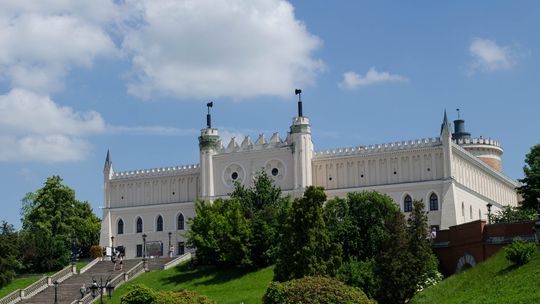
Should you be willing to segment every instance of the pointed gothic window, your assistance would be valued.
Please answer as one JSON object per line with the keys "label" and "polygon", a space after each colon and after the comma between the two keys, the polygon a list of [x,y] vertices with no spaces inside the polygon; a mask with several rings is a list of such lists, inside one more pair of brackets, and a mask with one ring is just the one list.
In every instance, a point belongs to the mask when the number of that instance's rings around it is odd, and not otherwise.
{"label": "pointed gothic window", "polygon": [[159,215],[157,219],[156,228],[157,231],[163,231],[163,219],[161,215]]}
{"label": "pointed gothic window", "polygon": [[143,222],[141,218],[139,217],[138,216],[136,223],[136,233],[142,233],[143,229]]}
{"label": "pointed gothic window", "polygon": [[412,199],[410,195],[406,195],[404,199],[404,212],[411,212],[412,210]]}
{"label": "pointed gothic window", "polygon": [[117,224],[117,234],[123,234],[124,232],[124,223],[122,219],[120,219]]}
{"label": "pointed gothic window", "polygon": [[178,216],[177,223],[177,230],[184,230],[184,218],[183,214],[179,214]]}
{"label": "pointed gothic window", "polygon": [[438,210],[438,196],[434,193],[433,192],[430,196],[429,200],[430,202],[430,211],[434,211]]}

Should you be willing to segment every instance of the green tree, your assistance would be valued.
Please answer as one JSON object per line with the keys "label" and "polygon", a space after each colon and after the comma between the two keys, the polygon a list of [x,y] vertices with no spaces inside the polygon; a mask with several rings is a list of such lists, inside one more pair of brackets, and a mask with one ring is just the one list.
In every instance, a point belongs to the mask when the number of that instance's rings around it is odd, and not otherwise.
{"label": "green tree", "polygon": [[3,220],[0,229],[0,287],[1,287],[9,283],[14,277],[18,269],[18,265],[17,258],[19,250],[18,245],[19,240],[18,235],[13,226],[4,221]]}
{"label": "green tree", "polygon": [[218,199],[212,203],[203,201],[198,201],[195,206],[196,216],[190,222],[191,229],[188,233],[188,246],[197,248],[197,259],[200,263],[216,265],[221,267],[226,266],[246,266],[253,265],[250,256],[249,245],[252,237],[250,222],[244,215],[241,203],[238,199],[232,199],[228,200]]}
{"label": "green tree", "polygon": [[386,234],[381,246],[381,251],[376,257],[376,273],[379,283],[379,290],[375,298],[380,304],[389,304],[404,303],[415,290],[414,285],[410,283],[414,276],[412,267],[409,266],[409,261],[413,259],[413,254],[409,250],[408,238],[409,238],[403,213],[399,211],[395,211],[389,220],[385,224]]}
{"label": "green tree", "polygon": [[275,279],[279,281],[287,281],[292,279],[301,278],[308,275],[334,275],[341,263],[341,249],[339,245],[331,242],[328,230],[326,228],[323,216],[323,204],[326,200],[326,196],[322,187],[315,187],[311,186],[306,189],[303,197],[294,200],[292,207],[282,231],[281,241],[279,245],[278,257],[274,271]]}
{"label": "green tree", "polygon": [[521,206],[512,207],[514,206],[503,206],[501,210],[491,215],[491,221],[494,223],[510,223],[524,221],[531,221],[536,219],[537,215],[536,210],[532,209],[524,208]]}
{"label": "green tree", "polygon": [[412,269],[413,276],[410,282],[412,293],[407,295],[410,299],[418,289],[424,286],[429,280],[438,278],[438,261],[431,248],[431,239],[429,236],[429,231],[427,214],[424,210],[424,204],[421,200],[413,202],[413,209],[408,220],[408,227],[407,227],[409,238],[408,250],[411,254],[411,260],[409,260],[408,264]]}
{"label": "green tree", "polygon": [[523,196],[523,200],[521,203],[524,208],[531,209],[537,209],[537,198],[540,198],[540,144],[536,144],[531,148],[530,152],[526,155],[525,162],[526,163],[523,169],[525,177],[519,180],[523,185],[518,188],[518,192]]}
{"label": "green tree", "polygon": [[62,178],[58,176],[53,176],[47,179],[43,187],[34,193],[28,193],[23,200],[23,204],[21,212],[23,217],[22,242],[21,248],[23,261],[31,270],[48,271],[62,267],[68,263],[71,250],[87,255],[91,246],[99,242],[100,221],[98,217],[94,215],[88,202],[81,202],[76,199],[74,190],[62,184]]}

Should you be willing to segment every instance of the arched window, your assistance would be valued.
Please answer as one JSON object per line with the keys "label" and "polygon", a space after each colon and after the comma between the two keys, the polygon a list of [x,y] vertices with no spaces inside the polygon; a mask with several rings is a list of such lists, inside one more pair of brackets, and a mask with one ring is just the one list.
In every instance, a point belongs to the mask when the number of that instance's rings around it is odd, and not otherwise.
{"label": "arched window", "polygon": [[141,218],[139,217],[138,216],[136,223],[136,233],[142,233],[143,229],[143,222]]}
{"label": "arched window", "polygon": [[161,215],[159,215],[157,219],[156,227],[156,231],[163,231],[163,219]]}
{"label": "arched window", "polygon": [[184,230],[184,218],[183,214],[179,214],[177,220],[177,229],[180,230]]}
{"label": "arched window", "polygon": [[429,200],[430,204],[430,211],[433,211],[438,210],[438,196],[434,193],[433,192],[430,196]]}
{"label": "arched window", "polygon": [[117,224],[117,234],[123,234],[124,232],[124,223],[122,219],[120,219]]}
{"label": "arched window", "polygon": [[410,195],[406,195],[404,199],[404,212],[411,212],[412,210],[412,199]]}

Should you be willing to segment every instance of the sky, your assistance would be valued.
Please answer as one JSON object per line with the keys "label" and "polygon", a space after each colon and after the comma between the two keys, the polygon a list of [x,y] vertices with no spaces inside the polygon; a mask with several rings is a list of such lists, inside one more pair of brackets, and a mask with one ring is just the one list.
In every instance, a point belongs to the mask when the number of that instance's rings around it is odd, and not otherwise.
{"label": "sky", "polygon": [[60,175],[80,200],[89,201],[99,217],[103,203],[103,168],[106,152],[110,149],[115,172],[199,163],[197,136],[206,123],[206,103],[214,100],[213,123],[225,141],[249,135],[255,140],[260,133],[280,132],[283,139],[296,111],[295,88],[302,88],[305,115],[311,119],[313,141],[316,150],[391,142],[438,136],[445,108],[451,120],[457,119],[457,108],[473,136],[490,137],[499,141],[504,149],[502,164],[505,174],[514,179],[522,178],[525,155],[533,145],[539,143],[540,80],[540,1],[447,1],[368,1],[190,0],[183,1],[161,0],[0,0],[0,219],[20,227],[21,200],[26,193],[38,190],[49,176]]}

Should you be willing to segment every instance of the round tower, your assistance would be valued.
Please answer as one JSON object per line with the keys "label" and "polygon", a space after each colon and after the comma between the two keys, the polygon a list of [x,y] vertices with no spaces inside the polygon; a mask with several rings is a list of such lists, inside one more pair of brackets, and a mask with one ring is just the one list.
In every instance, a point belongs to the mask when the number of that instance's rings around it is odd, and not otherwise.
{"label": "round tower", "polygon": [[299,96],[298,105],[298,116],[293,118],[292,124],[290,128],[290,138],[293,151],[294,173],[294,189],[303,189],[312,184],[312,173],[311,166],[313,155],[313,144],[311,138],[311,131],[308,117],[303,116],[301,94],[302,90],[296,89],[295,94]]}
{"label": "round tower", "polygon": [[212,127],[211,122],[210,108],[213,107],[213,101],[207,104],[208,109],[207,120],[207,128],[201,129],[201,135],[199,136],[200,160],[200,175],[201,193],[201,197],[205,199],[211,199],[214,195],[213,161],[213,156],[217,153],[220,144],[218,130]]}
{"label": "round tower", "polygon": [[498,142],[489,138],[485,138],[481,137],[477,138],[472,138],[470,133],[465,131],[465,121],[462,119],[454,120],[454,132],[452,135],[452,139],[459,145],[467,151],[478,158],[497,171],[502,172],[501,163],[501,157],[504,151]]}

